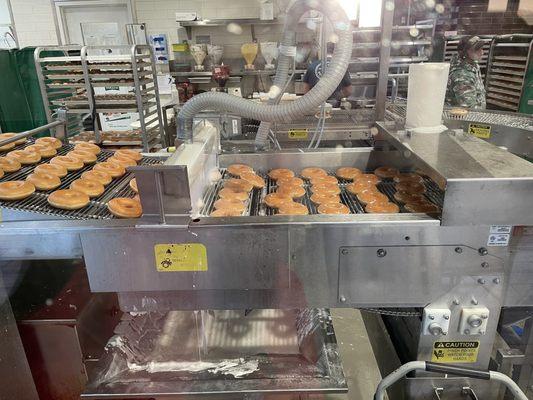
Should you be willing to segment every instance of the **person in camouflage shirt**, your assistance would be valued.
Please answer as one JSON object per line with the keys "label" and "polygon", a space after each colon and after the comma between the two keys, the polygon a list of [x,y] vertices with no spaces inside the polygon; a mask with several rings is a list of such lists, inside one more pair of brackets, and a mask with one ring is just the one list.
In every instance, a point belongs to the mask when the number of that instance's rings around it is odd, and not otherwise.
{"label": "person in camouflage shirt", "polygon": [[458,54],[453,57],[451,61],[446,97],[446,103],[451,106],[482,109],[486,108],[486,93],[479,65],[479,62],[483,56],[483,41],[477,36],[469,36],[462,38],[458,46]]}

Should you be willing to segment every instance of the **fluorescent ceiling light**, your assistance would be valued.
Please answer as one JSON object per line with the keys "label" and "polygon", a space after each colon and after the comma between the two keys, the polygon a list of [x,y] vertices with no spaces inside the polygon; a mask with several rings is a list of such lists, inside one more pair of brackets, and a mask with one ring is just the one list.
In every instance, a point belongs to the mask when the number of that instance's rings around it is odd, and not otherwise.
{"label": "fluorescent ceiling light", "polygon": [[359,5],[359,27],[380,27],[381,23],[382,0],[363,0]]}

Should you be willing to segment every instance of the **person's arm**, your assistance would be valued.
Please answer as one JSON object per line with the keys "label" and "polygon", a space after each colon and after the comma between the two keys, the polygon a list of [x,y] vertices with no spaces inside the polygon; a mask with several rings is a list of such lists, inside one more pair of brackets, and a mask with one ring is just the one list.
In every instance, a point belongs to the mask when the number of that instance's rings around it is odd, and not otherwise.
{"label": "person's arm", "polygon": [[475,76],[471,76],[472,74],[464,72],[459,73],[451,77],[451,88],[450,88],[453,93],[455,100],[455,106],[457,106],[469,108],[473,108],[477,106],[477,90],[475,84]]}
{"label": "person's arm", "polygon": [[311,73],[310,68],[308,68],[305,73],[302,80],[304,84],[304,85],[303,91],[305,95],[311,88],[310,79],[310,75]]}
{"label": "person's arm", "polygon": [[341,82],[341,88],[342,96],[347,98],[353,93],[353,89],[349,72],[346,72],[346,73]]}

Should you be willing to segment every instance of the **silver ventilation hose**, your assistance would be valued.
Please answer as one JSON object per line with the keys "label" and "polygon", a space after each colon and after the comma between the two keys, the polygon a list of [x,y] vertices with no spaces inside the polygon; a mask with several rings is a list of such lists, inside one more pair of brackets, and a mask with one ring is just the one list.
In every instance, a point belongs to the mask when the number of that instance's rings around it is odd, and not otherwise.
{"label": "silver ventilation hose", "polygon": [[[333,56],[326,72],[314,87],[306,94],[297,100],[286,105],[277,105],[273,104],[263,105],[226,93],[208,92],[195,96],[186,103],[178,115],[178,137],[191,143],[193,136],[193,117],[202,110],[211,109],[219,111],[231,112],[248,118],[270,122],[288,122],[314,110],[327,99],[333,93],[340,83],[347,69],[352,52],[352,33],[349,21],[346,14],[336,0],[297,0],[290,8],[282,43],[291,46],[295,46],[295,30],[298,21],[305,12],[314,9],[320,11],[330,20],[338,37],[338,41]],[[284,81],[279,87],[283,88],[286,81],[290,62],[290,56],[286,59],[282,56],[278,61],[278,68],[274,83]]]}

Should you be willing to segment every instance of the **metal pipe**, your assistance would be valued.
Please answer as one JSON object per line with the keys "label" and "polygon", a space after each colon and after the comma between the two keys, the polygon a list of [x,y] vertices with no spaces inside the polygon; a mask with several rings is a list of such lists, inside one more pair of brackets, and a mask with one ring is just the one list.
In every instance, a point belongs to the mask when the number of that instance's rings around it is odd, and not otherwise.
{"label": "metal pipe", "polygon": [[382,32],[381,36],[379,62],[379,67],[377,89],[376,103],[375,107],[376,113],[376,120],[380,121],[384,119],[387,95],[388,78],[390,61],[390,54],[391,44],[393,25],[394,7],[387,6],[394,0],[383,0],[382,8],[381,31]]}
{"label": "metal pipe", "polygon": [[66,125],[66,121],[58,120],[34,129],[22,132],[10,138],[5,139],[0,141],[0,147],[4,146],[17,141],[21,139],[30,137],[43,132],[49,129],[51,129],[61,125]]}

